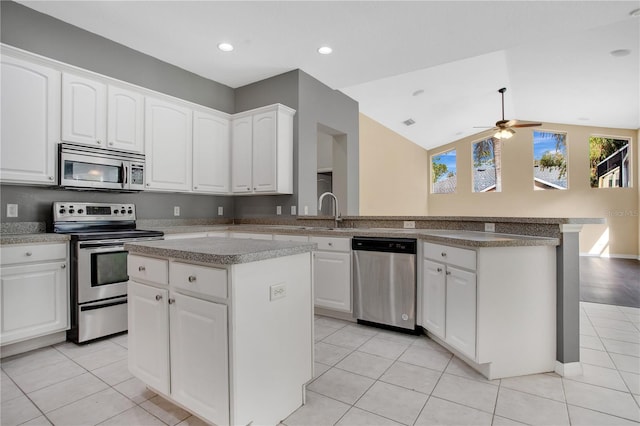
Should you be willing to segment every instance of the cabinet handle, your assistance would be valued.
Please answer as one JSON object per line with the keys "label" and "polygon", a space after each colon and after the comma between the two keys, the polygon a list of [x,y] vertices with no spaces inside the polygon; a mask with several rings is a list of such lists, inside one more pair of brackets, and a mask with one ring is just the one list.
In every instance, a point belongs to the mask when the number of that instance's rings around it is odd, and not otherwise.
{"label": "cabinet handle", "polygon": [[97,140],[97,144],[100,145],[102,144],[101,140]]}
{"label": "cabinet handle", "polygon": [[168,301],[169,304],[171,304],[175,303],[175,299],[173,298],[169,298]]}
{"label": "cabinet handle", "polygon": [[334,245],[332,244],[334,243],[330,242],[329,241],[328,246],[332,247]]}
{"label": "cabinet handle", "polygon": [[247,187],[247,191],[251,191],[251,188],[249,187]]}
{"label": "cabinet handle", "polygon": [[451,275],[451,273],[452,272],[448,271],[447,270],[446,275]]}
{"label": "cabinet handle", "polygon": [[61,269],[66,269],[66,265],[64,263],[62,266],[61,264]]}
{"label": "cabinet handle", "polygon": [[32,256],[32,252],[29,251],[24,254],[28,257]]}
{"label": "cabinet handle", "polygon": [[53,176],[49,176],[48,179],[52,181],[54,180]]}
{"label": "cabinet handle", "polygon": [[447,253],[446,252],[442,252],[441,255],[442,257],[446,257],[447,255]]}
{"label": "cabinet handle", "polygon": [[194,189],[198,189],[198,187],[196,186],[194,186]]}
{"label": "cabinet handle", "polygon": [[145,185],[148,187],[151,185],[148,183]]}
{"label": "cabinet handle", "polygon": [[114,143],[112,140],[110,143],[109,141],[109,146],[113,146],[114,144]]}
{"label": "cabinet handle", "polygon": [[162,295],[158,294],[155,296],[155,300],[158,301],[160,301],[162,299]]}
{"label": "cabinet handle", "polygon": [[139,266],[138,269],[141,273],[142,272],[146,270],[145,266]]}
{"label": "cabinet handle", "polygon": [[438,267],[437,270],[437,272],[442,272],[442,268]]}
{"label": "cabinet handle", "polygon": [[196,276],[192,275],[188,277],[188,281],[191,283],[195,282],[196,280]]}

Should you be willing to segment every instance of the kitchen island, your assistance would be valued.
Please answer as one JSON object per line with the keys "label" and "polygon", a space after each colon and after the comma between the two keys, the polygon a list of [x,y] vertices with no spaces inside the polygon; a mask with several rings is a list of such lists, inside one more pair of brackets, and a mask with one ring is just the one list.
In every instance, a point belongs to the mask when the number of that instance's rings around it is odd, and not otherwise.
{"label": "kitchen island", "polygon": [[277,424],[304,403],[304,385],[312,378],[313,324],[311,253],[315,244],[218,238],[191,239],[128,243],[129,299],[129,370],[153,390],[205,420],[218,425],[237,424]]}

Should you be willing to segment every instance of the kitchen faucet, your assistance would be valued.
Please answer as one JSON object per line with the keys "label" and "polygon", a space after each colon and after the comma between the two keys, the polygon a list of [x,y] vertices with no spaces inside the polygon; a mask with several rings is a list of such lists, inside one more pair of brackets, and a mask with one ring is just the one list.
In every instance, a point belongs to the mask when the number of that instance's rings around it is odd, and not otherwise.
{"label": "kitchen faucet", "polygon": [[322,207],[322,204],[323,200],[326,196],[330,196],[334,199],[335,217],[334,219],[335,223],[335,228],[338,228],[338,223],[342,221],[342,219],[340,216],[337,197],[331,192],[325,192],[319,197],[318,206],[318,210],[320,211]]}

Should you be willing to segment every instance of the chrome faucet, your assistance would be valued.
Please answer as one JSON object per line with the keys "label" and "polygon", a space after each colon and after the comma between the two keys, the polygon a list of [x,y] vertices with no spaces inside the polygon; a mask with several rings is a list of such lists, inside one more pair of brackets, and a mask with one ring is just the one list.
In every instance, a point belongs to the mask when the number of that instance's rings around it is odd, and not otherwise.
{"label": "chrome faucet", "polygon": [[337,197],[331,192],[325,192],[319,197],[318,206],[318,210],[320,211],[322,207],[322,203],[324,198],[328,196],[332,197],[334,201],[335,215],[334,222],[335,220],[335,225],[336,229],[338,227],[338,223],[342,221],[342,219],[340,216]]}

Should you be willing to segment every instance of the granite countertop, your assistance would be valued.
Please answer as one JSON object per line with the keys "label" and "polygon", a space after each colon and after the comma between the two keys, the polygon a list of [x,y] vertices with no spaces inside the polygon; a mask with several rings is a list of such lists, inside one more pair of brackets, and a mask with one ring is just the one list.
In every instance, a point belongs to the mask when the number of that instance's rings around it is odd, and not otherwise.
{"label": "granite countertop", "polygon": [[26,233],[6,234],[4,233],[0,235],[0,245],[23,244],[48,243],[67,242],[70,240],[70,236],[65,234],[49,233],[41,233]]}
{"label": "granite countertop", "polygon": [[163,232],[165,235],[168,234],[193,233],[226,231],[232,225],[183,225],[169,226],[165,225],[161,226],[142,226],[138,225],[139,229],[159,231]]}
{"label": "granite countertop", "polygon": [[131,253],[184,260],[192,262],[226,265],[239,264],[309,252],[316,248],[316,244],[308,243],[222,238],[212,237],[208,238],[197,238],[177,240],[172,240],[126,243],[124,247]]}

